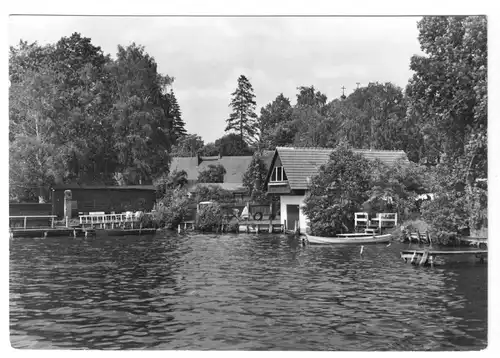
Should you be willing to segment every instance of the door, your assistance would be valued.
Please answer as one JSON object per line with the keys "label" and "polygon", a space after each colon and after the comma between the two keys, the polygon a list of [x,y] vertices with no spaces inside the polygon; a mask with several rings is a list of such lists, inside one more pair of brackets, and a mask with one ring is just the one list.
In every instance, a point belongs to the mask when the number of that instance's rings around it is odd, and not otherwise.
{"label": "door", "polygon": [[286,206],[287,212],[287,229],[290,230],[294,230],[295,228],[295,224],[296,220],[298,223],[299,219],[299,205],[288,205]]}

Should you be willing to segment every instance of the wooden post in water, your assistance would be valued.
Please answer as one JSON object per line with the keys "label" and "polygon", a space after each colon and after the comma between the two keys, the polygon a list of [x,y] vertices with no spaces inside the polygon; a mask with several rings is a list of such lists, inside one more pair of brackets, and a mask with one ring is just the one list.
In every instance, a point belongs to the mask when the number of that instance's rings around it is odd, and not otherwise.
{"label": "wooden post in water", "polygon": [[51,220],[51,228],[54,228],[54,217],[52,217]]}
{"label": "wooden post in water", "polygon": [[25,215],[24,220],[24,229],[26,229],[27,225],[27,218]]}
{"label": "wooden post in water", "polygon": [[283,230],[283,232],[286,232],[287,222],[286,218],[284,221]]}
{"label": "wooden post in water", "polygon": [[423,266],[427,261],[429,253],[429,251],[427,250],[425,250],[422,256],[420,261],[419,266]]}

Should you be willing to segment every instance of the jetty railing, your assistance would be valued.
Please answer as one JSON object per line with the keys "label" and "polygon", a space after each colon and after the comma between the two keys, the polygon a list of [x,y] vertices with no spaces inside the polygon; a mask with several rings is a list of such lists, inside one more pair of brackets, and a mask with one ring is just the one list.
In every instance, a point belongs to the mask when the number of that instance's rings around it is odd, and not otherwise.
{"label": "jetty railing", "polygon": [[91,225],[108,224],[112,224],[129,223],[136,222],[140,220],[140,216],[130,212],[126,213],[109,214],[99,213],[92,213],[88,215],[79,215],[79,220],[81,225],[89,224]]}
{"label": "jetty railing", "polygon": [[54,222],[57,217],[56,215],[22,215],[18,216],[9,216],[9,227],[10,225],[11,220],[23,220],[23,229],[27,229],[27,223],[28,219],[35,219],[33,218],[40,219],[50,219],[50,227],[54,229]]}

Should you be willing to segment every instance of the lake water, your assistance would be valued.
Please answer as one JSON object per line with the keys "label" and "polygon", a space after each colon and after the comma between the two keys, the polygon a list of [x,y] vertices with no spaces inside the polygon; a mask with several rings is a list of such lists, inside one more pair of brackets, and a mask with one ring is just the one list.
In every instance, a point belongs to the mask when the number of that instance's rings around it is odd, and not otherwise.
{"label": "lake water", "polygon": [[11,343],[14,348],[135,349],[248,350],[476,350],[487,347],[487,265],[470,261],[434,267],[417,267],[403,263],[398,254],[403,244],[365,246],[361,257],[360,247],[318,246],[301,246],[298,240],[281,235],[163,235],[114,237],[90,239],[56,238],[38,239],[18,238],[10,240],[10,327]]}

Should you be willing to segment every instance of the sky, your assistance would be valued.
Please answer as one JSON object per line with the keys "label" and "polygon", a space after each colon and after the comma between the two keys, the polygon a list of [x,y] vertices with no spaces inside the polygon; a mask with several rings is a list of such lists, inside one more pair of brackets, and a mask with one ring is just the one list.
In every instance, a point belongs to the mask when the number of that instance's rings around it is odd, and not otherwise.
{"label": "sky", "polygon": [[292,103],[296,102],[297,87],[314,85],[316,89],[326,94],[329,100],[340,97],[344,85],[346,95],[352,92],[359,82],[362,87],[371,82],[391,82],[404,88],[412,74],[409,68],[411,55],[421,54],[418,38],[417,17],[89,17],[10,16],[9,21],[9,45],[17,45],[20,39],[41,44],[52,43],[75,32],[89,38],[107,54],[116,55],[118,45],[126,46],[133,42],[145,46],[146,51],[155,58],[160,73],[175,77],[173,88],[181,108],[187,131],[201,136],[207,144],[222,136],[230,113],[229,105],[231,94],[236,88],[238,78],[242,73],[251,81],[256,97],[258,115],[261,107],[271,102],[282,92]]}

